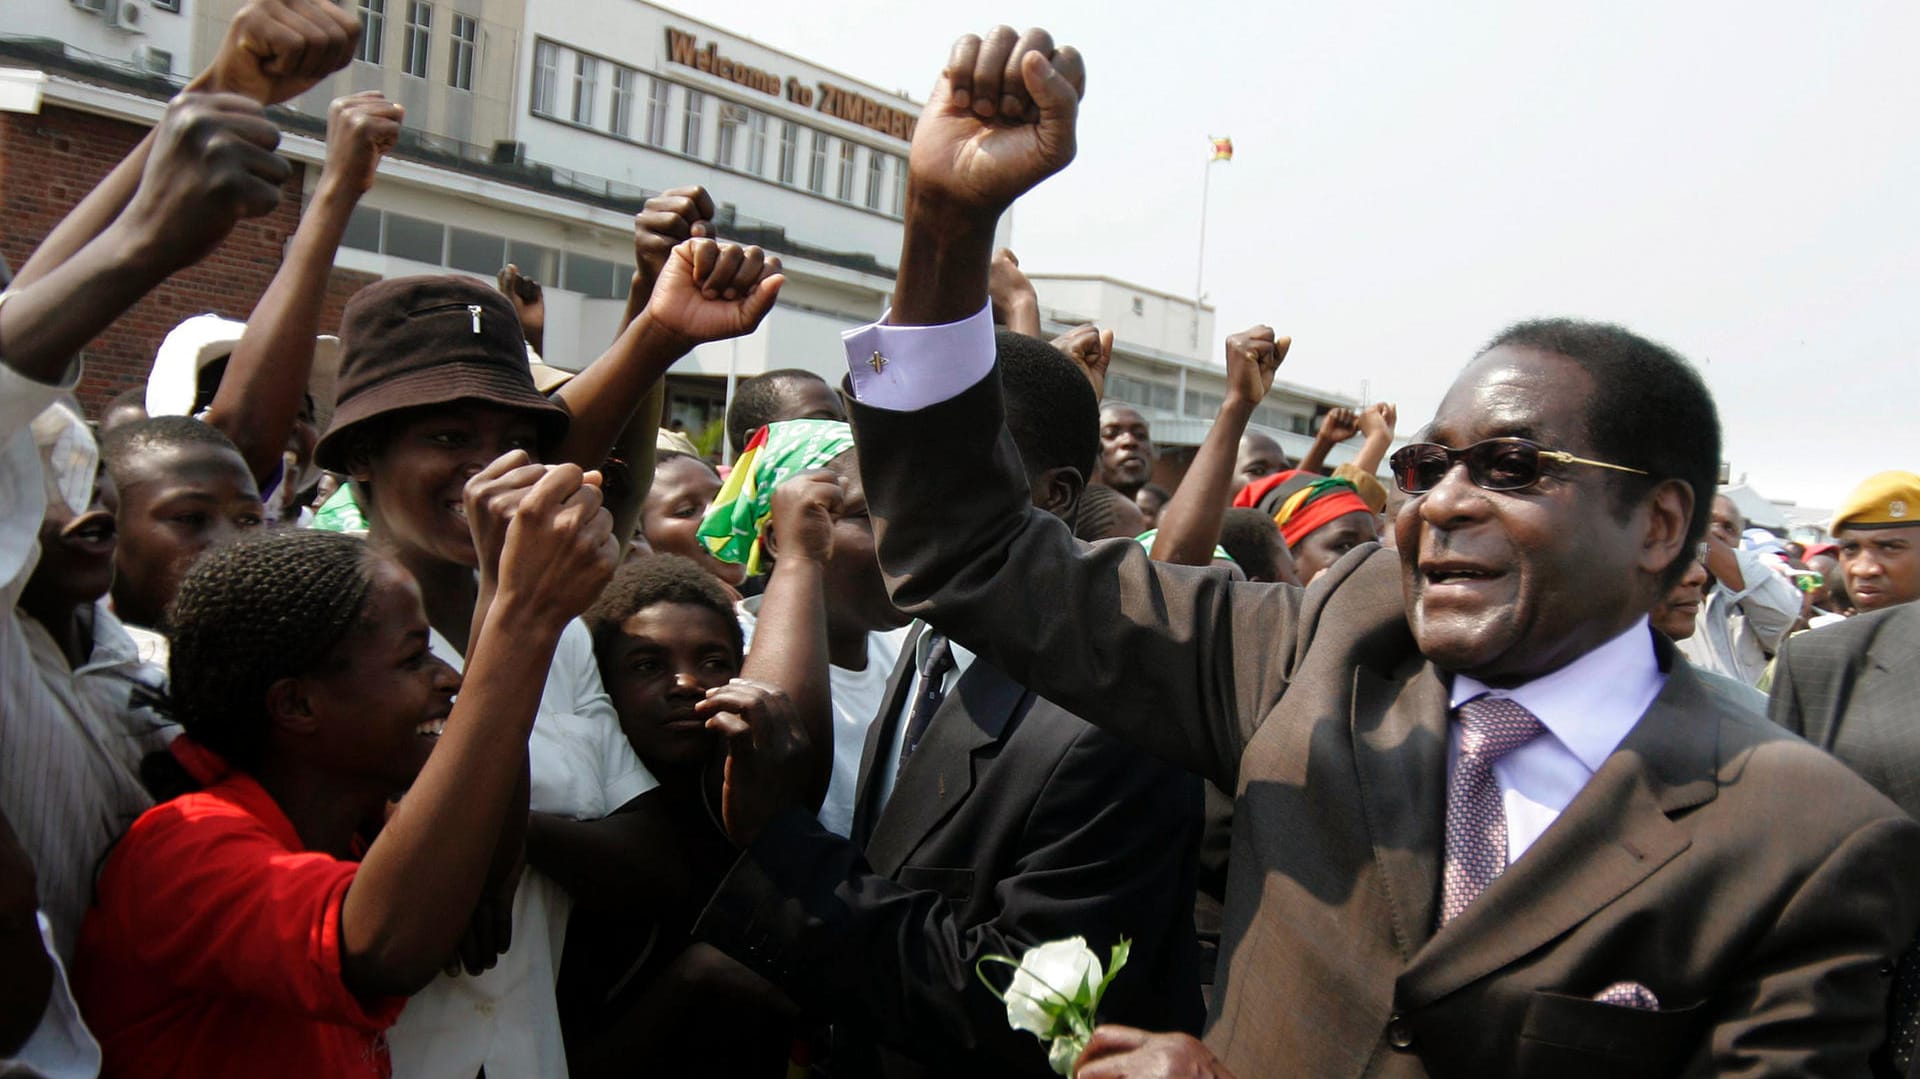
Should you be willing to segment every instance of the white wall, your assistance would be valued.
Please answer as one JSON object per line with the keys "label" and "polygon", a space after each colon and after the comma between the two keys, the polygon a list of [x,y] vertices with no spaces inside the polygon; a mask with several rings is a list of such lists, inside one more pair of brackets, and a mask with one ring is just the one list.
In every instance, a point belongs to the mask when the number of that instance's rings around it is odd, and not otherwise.
{"label": "white wall", "polygon": [[[10,36],[50,38],[64,42],[84,58],[92,58],[134,66],[136,50],[143,45],[172,53],[172,75],[181,79],[190,76],[193,0],[182,0],[180,13],[156,9],[144,0],[97,0],[108,12],[86,11],[69,0],[6,0],[0,7],[4,12],[4,25],[0,30]],[[124,2],[138,8],[139,33],[111,27],[109,18]]]}
{"label": "white wall", "polygon": [[[792,239],[836,251],[872,254],[889,266],[897,257],[900,235],[893,178],[904,165],[908,142],[790,101],[784,88],[790,79],[822,101],[821,82],[852,90],[894,109],[917,116],[917,103],[691,19],[635,0],[577,0],[530,5],[522,41],[516,138],[526,145],[528,159],[652,190],[701,183],[744,216],[783,226]],[[668,28],[694,35],[702,52],[712,42],[721,57],[778,77],[783,91],[775,96],[669,60]],[[735,103],[767,117],[766,156],[759,176],[747,171],[751,127],[739,130],[730,168],[717,165],[722,105]],[[563,47],[555,79],[554,119],[530,111],[537,44],[542,38]],[[590,125],[571,123],[576,52],[598,57]],[[627,138],[610,133],[615,64],[643,74],[634,89]],[[669,84],[665,138],[660,146],[646,145],[648,86],[654,76]],[[793,186],[777,182],[781,121],[800,124]],[[697,156],[683,155],[683,124],[689,88],[704,94]],[[822,194],[808,190],[812,130],[830,135]],[[841,143],[855,146],[852,201],[837,199]],[[870,160],[877,156],[883,165],[878,212],[866,208]]]}

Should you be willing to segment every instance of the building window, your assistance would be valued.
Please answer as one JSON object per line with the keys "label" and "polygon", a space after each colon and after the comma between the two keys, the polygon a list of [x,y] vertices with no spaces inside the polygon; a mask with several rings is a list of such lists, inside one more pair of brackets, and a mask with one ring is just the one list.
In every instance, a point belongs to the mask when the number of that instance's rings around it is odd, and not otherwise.
{"label": "building window", "polygon": [[445,227],[438,222],[387,212],[384,216],[385,225],[384,252],[390,255],[432,265],[444,265]]}
{"label": "building window", "polygon": [[449,227],[447,264],[451,268],[491,277],[507,263],[504,239],[497,235],[472,231],[456,227]]}
{"label": "building window", "polygon": [[530,108],[533,113],[550,116],[556,112],[558,49],[553,43],[543,41],[536,44],[535,73]]}
{"label": "building window", "polygon": [[903,216],[907,176],[907,162],[904,158],[895,157],[893,163],[893,188],[892,211],[895,216]]}
{"label": "building window", "polygon": [[886,155],[870,150],[868,156],[868,172],[866,194],[866,207],[877,211],[881,205],[881,190],[884,179]]}
{"label": "building window", "polygon": [[779,149],[778,178],[779,182],[790,185],[794,183],[796,174],[798,150],[798,127],[796,123],[783,121],[781,129]]}
{"label": "building window", "polygon": [[689,89],[686,94],[686,104],[683,116],[682,152],[690,156],[699,156],[703,123],[704,96],[702,92]]}
{"label": "building window", "polygon": [[423,0],[409,0],[404,38],[403,70],[406,75],[421,78],[428,77],[429,61],[429,50],[433,10],[432,4]]}
{"label": "building window", "polygon": [[448,84],[456,89],[472,91],[474,58],[477,40],[477,19],[456,13],[452,19],[449,59]]}
{"label": "building window", "polygon": [[725,167],[732,167],[736,142],[739,129],[747,122],[748,110],[744,107],[736,104],[722,102],[720,110],[716,163]]}
{"label": "building window", "polygon": [[842,141],[840,149],[840,167],[837,188],[837,197],[843,201],[852,201],[854,189],[854,175],[857,147],[853,142]]}
{"label": "building window", "polygon": [[654,145],[665,145],[667,132],[670,84],[658,79],[650,79],[648,102],[646,141]]}
{"label": "building window", "polygon": [[808,180],[808,188],[815,193],[822,193],[824,189],[828,136],[820,131],[812,131],[812,136]]}
{"label": "building window", "polygon": [[757,176],[763,175],[765,170],[768,119],[767,114],[756,112],[751,115],[750,128],[750,142],[748,155],[747,170]]}
{"label": "building window", "polygon": [[573,84],[572,119],[577,124],[591,125],[593,121],[594,100],[597,94],[597,74],[598,62],[595,58],[576,53],[576,67]]}
{"label": "building window", "polygon": [[381,64],[386,12],[386,0],[358,0],[362,32],[354,58],[362,61],[375,64]]}
{"label": "building window", "polygon": [[155,10],[174,13],[179,13],[181,9],[180,0],[149,0],[151,7]]}
{"label": "building window", "polygon": [[616,65],[613,69],[610,129],[616,135],[629,136],[634,83],[638,76],[637,72],[625,67]]}

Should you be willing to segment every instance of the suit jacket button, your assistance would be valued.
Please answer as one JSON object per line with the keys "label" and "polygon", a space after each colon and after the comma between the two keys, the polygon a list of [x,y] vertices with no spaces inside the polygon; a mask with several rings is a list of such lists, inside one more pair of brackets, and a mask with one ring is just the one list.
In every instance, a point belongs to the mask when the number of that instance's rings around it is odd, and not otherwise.
{"label": "suit jacket button", "polygon": [[1414,1032],[1412,1026],[1401,1016],[1396,1014],[1391,1016],[1386,1028],[1386,1037],[1389,1044],[1397,1050],[1409,1050],[1414,1042]]}

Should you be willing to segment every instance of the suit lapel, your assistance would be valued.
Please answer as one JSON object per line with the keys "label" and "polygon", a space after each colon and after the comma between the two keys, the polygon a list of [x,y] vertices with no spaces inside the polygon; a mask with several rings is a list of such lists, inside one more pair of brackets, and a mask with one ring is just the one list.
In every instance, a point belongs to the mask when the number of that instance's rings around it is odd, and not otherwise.
{"label": "suit lapel", "polygon": [[937,709],[921,741],[900,776],[892,795],[876,820],[865,850],[870,864],[881,874],[892,876],[932,830],[966,799],[975,782],[974,752],[997,743],[1027,691],[984,660],[976,658]]}
{"label": "suit lapel", "polygon": [[1920,643],[1902,633],[1887,632],[1895,628],[1891,623],[1877,634],[1853,683],[1851,695],[1844,708],[1845,722],[1833,724],[1838,737],[1830,739],[1828,748],[1838,750],[1842,741],[1849,743],[1843,758],[1857,762],[1861,772],[1902,806],[1920,805],[1920,777],[1900,765],[1912,756],[1901,749],[1901,743],[1910,738],[1920,690]]}
{"label": "suit lapel", "polygon": [[1374,853],[1393,910],[1394,932],[1403,957],[1411,959],[1432,933],[1444,834],[1445,786],[1447,759],[1447,688],[1431,664],[1415,660],[1410,675],[1406,667],[1393,678],[1363,666],[1356,668],[1352,736],[1362,801]]}
{"label": "suit lapel", "polygon": [[904,696],[911,686],[913,673],[916,668],[917,642],[927,630],[925,622],[916,622],[903,641],[900,653],[885,689],[877,718],[868,726],[858,773],[851,838],[854,843],[864,846],[871,833],[873,821],[872,800],[876,792],[876,765],[886,755],[905,709]]}
{"label": "suit lapel", "polygon": [[1671,815],[1712,799],[1717,791],[1718,725],[1703,721],[1719,712],[1690,666],[1673,663],[1665,688],[1612,755],[1543,835],[1463,913],[1433,937],[1415,959],[1400,984],[1405,1007],[1421,1007],[1539,949],[1624,894],[1691,845],[1690,834]]}

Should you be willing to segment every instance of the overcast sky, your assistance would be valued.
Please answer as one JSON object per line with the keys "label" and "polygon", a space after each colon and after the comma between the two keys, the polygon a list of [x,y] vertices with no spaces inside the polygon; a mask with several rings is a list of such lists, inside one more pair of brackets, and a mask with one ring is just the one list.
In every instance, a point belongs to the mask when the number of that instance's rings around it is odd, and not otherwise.
{"label": "overcast sky", "polygon": [[844,0],[825,5],[747,0],[720,9],[677,3],[724,27],[923,100],[955,36],[1000,22],[1044,26],[1085,53],[1090,76],[1076,163],[1016,207],[1014,245],[1029,270],[1104,274],[1183,294],[1193,290],[1200,196],[1211,134],[1234,139],[1235,160],[1213,168],[1204,282],[1222,332],[1264,320],[1296,339],[1284,378],[1400,402],[1403,434],[1426,423],[1450,379],[1483,341],[1512,320],[1555,313],[1620,322],[1692,358],[1717,394],[1731,466],[1770,496],[1829,508],[1870,471],[1919,468],[1920,205],[1920,3],[1681,3],[1250,3],[1032,0],[995,6]]}

